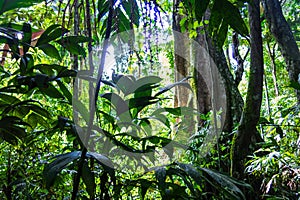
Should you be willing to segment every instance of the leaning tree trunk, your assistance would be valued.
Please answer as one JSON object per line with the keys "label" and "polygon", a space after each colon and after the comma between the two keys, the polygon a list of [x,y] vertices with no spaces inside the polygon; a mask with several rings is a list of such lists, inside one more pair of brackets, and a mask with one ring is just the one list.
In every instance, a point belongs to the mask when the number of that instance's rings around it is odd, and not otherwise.
{"label": "leaning tree trunk", "polygon": [[[282,11],[281,6],[278,0],[263,0],[264,13],[267,21],[269,25],[271,33],[272,33],[279,45],[283,56],[284,56],[288,71],[290,80],[296,82],[298,82],[300,70],[300,52],[290,27],[283,15]],[[297,95],[298,105],[300,102],[300,91],[297,89]]]}
{"label": "leaning tree trunk", "polygon": [[231,171],[232,175],[238,178],[242,178],[244,174],[244,166],[246,157],[250,152],[251,147],[259,138],[258,132],[256,128],[260,115],[260,111],[262,98],[263,86],[263,52],[262,45],[261,28],[260,11],[259,0],[253,0],[248,4],[249,12],[250,34],[250,45],[251,49],[250,58],[250,71],[247,94],[246,100],[242,116],[238,130],[233,143],[231,155],[232,161]]}

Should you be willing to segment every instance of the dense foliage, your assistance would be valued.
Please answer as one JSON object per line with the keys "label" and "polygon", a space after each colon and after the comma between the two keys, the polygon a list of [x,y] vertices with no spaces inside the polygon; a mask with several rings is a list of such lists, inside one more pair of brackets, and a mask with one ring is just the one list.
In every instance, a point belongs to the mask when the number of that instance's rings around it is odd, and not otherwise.
{"label": "dense foliage", "polygon": [[[0,0],[0,156],[0,199],[209,199],[298,199],[300,194],[300,120],[299,116],[300,86],[298,79],[300,62],[299,41],[299,22],[300,2],[291,0],[238,1],[230,0],[161,0],[124,0],[120,1],[110,0]],[[197,51],[198,44],[206,50],[210,63],[209,68],[213,82],[205,82],[205,71],[198,68],[203,59]],[[161,34],[174,35],[174,40],[160,44]],[[110,65],[105,61],[112,53],[116,62]],[[178,37],[179,33],[187,38],[188,42]],[[185,59],[178,58],[178,54],[185,55]],[[197,45],[190,45],[191,41],[196,41]],[[140,41],[134,39],[137,34]]]}

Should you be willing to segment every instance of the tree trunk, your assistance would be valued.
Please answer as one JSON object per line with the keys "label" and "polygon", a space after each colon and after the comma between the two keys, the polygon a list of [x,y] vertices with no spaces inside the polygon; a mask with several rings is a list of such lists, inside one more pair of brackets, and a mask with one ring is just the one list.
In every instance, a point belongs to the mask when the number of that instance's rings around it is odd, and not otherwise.
{"label": "tree trunk", "polygon": [[232,132],[233,128],[234,128],[234,124],[239,122],[242,112],[243,105],[244,103],[240,93],[238,89],[233,76],[228,67],[225,55],[222,49],[220,49],[216,46],[212,40],[212,39],[207,36],[206,37],[210,56],[211,56],[215,63],[222,78],[223,84],[225,85],[226,99],[226,116],[225,123],[223,129],[224,131],[228,132]]}
{"label": "tree trunk", "polygon": [[[203,52],[196,51],[195,54],[195,60],[194,64],[195,68],[194,73],[195,86],[197,101],[197,107],[198,111],[202,114],[207,114],[212,109],[211,94],[209,87],[211,87],[207,82],[207,72],[205,70],[209,66],[204,66],[208,63],[204,61],[203,56]],[[200,34],[200,31],[198,31],[198,35],[196,39],[196,40],[202,47],[205,46],[206,42],[206,38],[204,34]],[[198,121],[201,128],[203,126],[205,121],[204,121],[199,117]],[[209,59],[204,59],[207,60]]]}
{"label": "tree trunk", "polygon": [[[300,70],[300,52],[290,27],[283,15],[282,11],[281,6],[278,0],[263,0],[264,13],[267,21],[269,25],[271,33],[272,33],[278,43],[280,47],[281,52],[285,59],[290,80],[296,82],[298,82]],[[296,91],[297,96],[298,104],[300,103],[300,90]]]}
{"label": "tree trunk", "polygon": [[263,52],[262,43],[261,28],[260,11],[259,0],[253,0],[248,4],[249,12],[250,34],[250,45],[251,49],[250,56],[250,71],[247,94],[246,101],[243,112],[240,124],[237,133],[233,142],[232,151],[231,155],[232,161],[231,174],[236,177],[240,179],[244,176],[244,166],[246,157],[250,152],[252,145],[259,139],[258,132],[256,128],[260,115],[260,111],[262,99],[263,85]]}
{"label": "tree trunk", "polygon": [[[174,68],[175,82],[181,81],[185,77],[189,76],[190,60],[190,47],[188,33],[182,33],[181,30],[180,22],[183,17],[178,11],[179,9],[179,0],[174,0],[173,15],[173,20],[174,40]],[[174,107],[183,106],[189,106],[190,100],[190,90],[184,87],[176,87],[175,92]],[[182,34],[177,34],[180,33]]]}

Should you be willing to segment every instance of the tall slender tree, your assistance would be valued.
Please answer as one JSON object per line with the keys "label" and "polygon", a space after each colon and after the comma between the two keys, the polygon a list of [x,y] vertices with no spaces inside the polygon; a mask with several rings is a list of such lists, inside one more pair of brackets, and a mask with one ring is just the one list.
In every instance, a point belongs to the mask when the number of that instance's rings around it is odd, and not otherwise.
{"label": "tall slender tree", "polygon": [[250,146],[260,139],[259,134],[256,128],[260,115],[260,111],[262,99],[263,85],[263,50],[262,43],[261,28],[260,9],[259,0],[252,0],[248,5],[249,13],[250,35],[250,46],[251,50],[250,55],[250,70],[248,86],[246,100],[242,116],[235,139],[233,144],[232,151],[232,165],[231,172],[233,176],[240,178],[244,177],[244,169],[245,159],[250,152],[252,147]]}
{"label": "tall slender tree", "polygon": [[[264,15],[269,25],[270,30],[280,47],[280,50],[285,60],[287,69],[288,71],[290,80],[294,82],[299,82],[300,64],[300,54],[298,46],[292,32],[291,28],[284,17],[280,3],[278,0],[263,0]],[[300,102],[300,90],[296,90],[297,95],[298,105]]]}

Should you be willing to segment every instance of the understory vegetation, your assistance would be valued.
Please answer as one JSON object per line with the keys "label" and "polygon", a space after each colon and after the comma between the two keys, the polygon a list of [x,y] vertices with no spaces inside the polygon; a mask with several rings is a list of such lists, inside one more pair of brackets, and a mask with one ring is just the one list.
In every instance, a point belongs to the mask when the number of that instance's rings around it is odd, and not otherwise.
{"label": "understory vegetation", "polygon": [[300,0],[95,0],[0,0],[0,199],[219,199],[300,199],[300,54],[299,50],[300,38]]}

